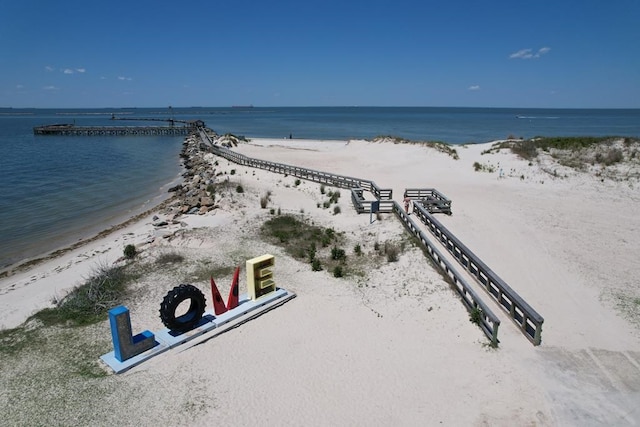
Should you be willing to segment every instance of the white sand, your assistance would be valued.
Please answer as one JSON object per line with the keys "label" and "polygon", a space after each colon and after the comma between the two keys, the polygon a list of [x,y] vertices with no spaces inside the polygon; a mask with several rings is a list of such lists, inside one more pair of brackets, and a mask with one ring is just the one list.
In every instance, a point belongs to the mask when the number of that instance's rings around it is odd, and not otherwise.
{"label": "white sand", "polygon": [[[533,347],[486,293],[478,292],[501,320],[499,350],[489,349],[482,331],[470,322],[461,301],[417,249],[404,253],[399,261],[371,271],[366,279],[338,279],[325,272],[319,274],[267,243],[244,244],[243,228],[264,221],[268,214],[257,207],[260,196],[271,190],[272,205],[286,212],[304,212],[316,222],[345,232],[353,242],[363,242],[365,253],[372,250],[373,241],[399,238],[403,227],[391,216],[369,225],[369,214],[357,215],[352,209],[348,191],[342,190],[340,215],[315,207],[321,199],[318,183],[304,182],[295,188],[293,179],[220,161],[222,169],[237,169],[236,177],[247,190],[244,200],[203,216],[186,216],[187,229],[202,228],[200,236],[144,244],[153,234],[150,218],[60,257],[0,281],[0,325],[11,328],[82,280],[98,262],[111,263],[121,255],[124,245],[131,242],[150,252],[163,245],[201,253],[227,262],[230,253],[275,253],[277,285],[296,292],[298,298],[249,323],[186,351],[172,350],[122,375],[132,385],[160,381],[175,388],[172,392],[154,389],[136,396],[136,406],[150,405],[159,420],[176,410],[172,402],[195,389],[195,413],[181,424],[203,425],[640,425],[640,328],[638,312],[621,308],[622,303],[640,299],[639,278],[640,226],[637,183],[602,181],[590,175],[574,173],[566,178],[556,178],[506,152],[481,155],[490,145],[458,147],[459,161],[424,146],[386,143],[255,139],[234,149],[248,156],[373,180],[382,188],[392,188],[395,200],[401,201],[403,188],[436,188],[452,200],[453,215],[437,217],[545,318],[541,346]],[[132,311],[133,330],[161,329],[156,309],[168,287],[145,287],[145,298]],[[472,166],[475,161],[496,166],[494,173],[475,172]],[[152,424],[142,413],[130,424]],[[228,279],[217,280],[225,295]]]}

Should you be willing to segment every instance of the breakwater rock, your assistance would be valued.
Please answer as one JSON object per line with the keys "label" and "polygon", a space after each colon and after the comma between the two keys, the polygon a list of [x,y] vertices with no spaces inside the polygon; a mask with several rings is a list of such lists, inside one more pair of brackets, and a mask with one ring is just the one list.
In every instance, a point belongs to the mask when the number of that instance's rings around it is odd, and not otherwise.
{"label": "breakwater rock", "polygon": [[180,156],[184,170],[182,183],[170,188],[169,192],[174,193],[174,201],[166,208],[165,213],[176,218],[184,214],[204,214],[216,208],[215,187],[217,176],[215,157],[210,151],[207,143],[202,142],[198,134],[192,133],[185,138]]}

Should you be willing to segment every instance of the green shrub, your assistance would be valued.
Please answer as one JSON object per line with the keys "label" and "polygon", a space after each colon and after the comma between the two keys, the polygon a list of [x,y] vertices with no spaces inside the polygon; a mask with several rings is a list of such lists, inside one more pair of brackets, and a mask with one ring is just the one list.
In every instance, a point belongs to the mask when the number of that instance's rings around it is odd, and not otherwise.
{"label": "green shrub", "polygon": [[127,244],[129,245],[126,245],[123,252],[124,252],[124,254],[125,258],[130,259],[134,259],[137,254],[137,250],[135,246],[131,244]]}
{"label": "green shrub", "polygon": [[236,190],[237,193],[244,193],[244,190],[242,186],[241,185],[237,185]]}
{"label": "green shrub", "polygon": [[339,277],[343,277],[343,271],[342,266],[338,265],[334,267],[333,272],[334,277],[341,278]]}
{"label": "green shrub", "polygon": [[295,186],[299,186],[301,184],[301,180],[300,179],[296,179],[294,183]]}
{"label": "green shrub", "polygon": [[324,195],[326,190],[325,189],[325,185],[323,184],[321,184],[320,189],[321,194],[323,194]]}
{"label": "green shrub", "polygon": [[330,197],[329,202],[332,203],[337,203],[340,197],[340,193],[341,194],[339,190],[337,190],[331,194]]}
{"label": "green shrub", "polygon": [[308,250],[308,254],[310,262],[313,262],[316,258],[316,251],[317,251],[315,243],[311,243]]}
{"label": "green shrub", "polygon": [[315,258],[311,264],[312,266],[312,271],[320,271],[322,270],[322,266],[320,260],[317,258]]}
{"label": "green shrub", "polygon": [[346,260],[346,254],[344,250],[336,247],[333,247],[331,252],[331,256],[333,260]]}
{"label": "green shrub", "polygon": [[482,311],[478,307],[474,307],[470,312],[469,316],[469,320],[473,323],[479,325],[482,319]]}
{"label": "green shrub", "polygon": [[354,247],[354,253],[359,256],[363,255],[362,254],[361,244],[360,246],[360,244],[356,244]]}
{"label": "green shrub", "polygon": [[336,215],[340,213],[341,213],[341,209],[340,206],[337,205],[335,206],[333,211],[334,215]]}
{"label": "green shrub", "polygon": [[235,175],[236,171],[236,169],[232,169],[230,172],[231,175]]}

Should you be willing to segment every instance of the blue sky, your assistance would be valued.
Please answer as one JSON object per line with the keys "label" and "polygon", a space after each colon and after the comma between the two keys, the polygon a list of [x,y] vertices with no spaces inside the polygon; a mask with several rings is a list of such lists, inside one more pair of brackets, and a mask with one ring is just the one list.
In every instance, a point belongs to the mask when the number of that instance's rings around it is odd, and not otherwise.
{"label": "blue sky", "polygon": [[3,0],[0,9],[0,107],[92,107],[223,106],[251,104],[255,106],[455,106],[593,108],[640,108],[640,1],[636,0],[438,1],[369,0],[279,1],[216,0],[171,2],[162,0],[100,1]]}

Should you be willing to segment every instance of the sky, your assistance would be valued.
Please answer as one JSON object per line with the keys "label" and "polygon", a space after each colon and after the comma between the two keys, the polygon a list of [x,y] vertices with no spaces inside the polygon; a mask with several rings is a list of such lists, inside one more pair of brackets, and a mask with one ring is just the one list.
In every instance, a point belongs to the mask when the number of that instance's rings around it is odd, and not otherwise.
{"label": "sky", "polygon": [[234,0],[176,1],[0,0],[0,107],[72,108],[189,106],[422,106],[544,108],[640,108],[640,0],[543,0],[529,1],[331,0]]}

